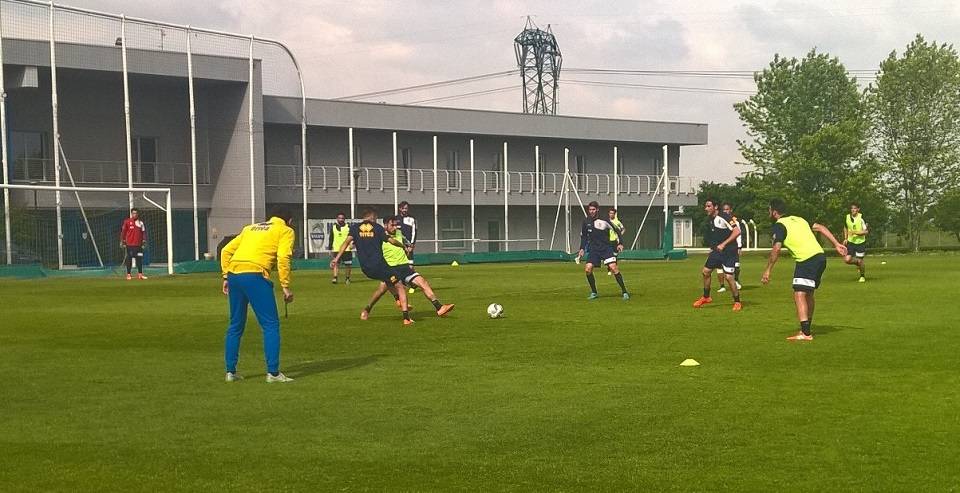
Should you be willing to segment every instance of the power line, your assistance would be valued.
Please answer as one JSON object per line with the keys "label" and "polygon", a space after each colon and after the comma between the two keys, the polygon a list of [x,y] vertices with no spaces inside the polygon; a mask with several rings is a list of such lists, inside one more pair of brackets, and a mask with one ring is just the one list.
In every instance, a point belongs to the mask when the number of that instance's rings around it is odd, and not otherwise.
{"label": "power line", "polygon": [[355,100],[368,99],[374,97],[398,94],[407,92],[438,88],[443,87],[499,78],[518,75],[518,70],[507,70],[505,71],[495,72],[460,78],[433,82],[429,83],[371,92],[335,98],[335,100]]}
{"label": "power line", "polygon": [[516,86],[506,86],[497,88],[452,95],[427,99],[404,103],[402,104],[410,105],[425,104],[467,98],[476,96],[492,94],[510,91],[515,91],[519,88]]}
{"label": "power line", "polygon": [[693,87],[683,86],[657,85],[629,83],[611,82],[602,81],[584,80],[568,79],[563,82],[570,84],[592,86],[619,88],[632,88],[679,92],[716,93],[724,94],[745,95],[752,95],[756,92],[746,90],[742,90],[719,88]]}

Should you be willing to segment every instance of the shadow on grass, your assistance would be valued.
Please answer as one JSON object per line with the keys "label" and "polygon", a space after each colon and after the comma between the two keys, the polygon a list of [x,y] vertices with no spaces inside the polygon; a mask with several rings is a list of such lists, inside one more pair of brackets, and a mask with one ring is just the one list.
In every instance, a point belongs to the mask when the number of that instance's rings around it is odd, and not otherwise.
{"label": "shadow on grass", "polygon": [[842,325],[822,325],[814,323],[812,329],[815,336],[829,334],[846,330],[865,330],[861,327],[850,326]]}
{"label": "shadow on grass", "polygon": [[284,372],[294,378],[301,377],[305,377],[316,374],[337,371],[342,371],[365,366],[375,363],[382,358],[388,356],[385,354],[375,354],[375,355],[353,358],[346,358],[304,362],[284,368]]}

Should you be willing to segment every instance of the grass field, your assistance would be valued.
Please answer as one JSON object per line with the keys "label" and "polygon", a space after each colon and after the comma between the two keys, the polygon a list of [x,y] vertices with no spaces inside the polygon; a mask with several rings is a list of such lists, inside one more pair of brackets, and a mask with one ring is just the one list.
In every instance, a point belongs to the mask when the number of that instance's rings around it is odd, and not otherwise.
{"label": "grass field", "polygon": [[[724,295],[714,296],[719,302],[696,312],[690,305],[699,294],[699,257],[680,262],[635,262],[622,264],[634,300],[619,301],[612,277],[598,276],[602,298],[590,303],[580,266],[573,264],[496,265],[422,268],[444,300],[458,303],[449,319],[436,319],[419,293],[415,299],[416,326],[402,329],[396,309],[383,303],[367,323],[357,317],[373,283],[331,286],[326,272],[295,272],[296,300],[282,326],[282,369],[298,380],[289,384],[264,384],[261,335],[252,319],[242,347],[240,371],[248,380],[234,384],[223,383],[222,349],[227,307],[216,275],[192,275],[129,283],[113,279],[0,280],[0,491],[112,491],[551,490],[956,491],[960,482],[960,387],[957,291],[960,255],[942,255],[869,258],[868,284],[855,283],[855,269],[831,258],[819,298],[812,343],[790,343],[783,339],[797,330],[790,292],[791,261],[780,262],[771,286],[760,288],[761,257],[745,260],[744,312],[732,313]],[[506,306],[506,319],[486,319],[485,306],[494,301]],[[679,368],[684,357],[698,359],[701,367]]]}

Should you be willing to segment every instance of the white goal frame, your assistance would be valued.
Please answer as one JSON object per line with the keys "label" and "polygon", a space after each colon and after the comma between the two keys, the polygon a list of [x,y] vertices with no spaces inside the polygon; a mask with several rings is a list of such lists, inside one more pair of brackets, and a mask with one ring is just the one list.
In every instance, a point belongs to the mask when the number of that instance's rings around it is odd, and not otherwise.
{"label": "white goal frame", "polygon": [[[134,194],[159,193],[165,194],[165,207],[143,195],[144,199],[165,212],[166,220],[167,274],[172,275],[174,271],[173,263],[174,253],[173,248],[172,201],[170,188],[104,187],[73,187],[38,185],[6,184],[0,184],[0,190],[4,191],[5,199],[8,195],[8,190],[45,191],[57,192],[58,206],[60,201],[59,192],[126,192],[130,197]],[[8,208],[4,216],[5,239],[7,256],[5,260],[7,264],[12,264],[11,216]],[[62,241],[58,241],[58,255],[60,262],[58,268],[62,269],[63,248]],[[58,215],[57,219],[58,223],[63,219]]]}

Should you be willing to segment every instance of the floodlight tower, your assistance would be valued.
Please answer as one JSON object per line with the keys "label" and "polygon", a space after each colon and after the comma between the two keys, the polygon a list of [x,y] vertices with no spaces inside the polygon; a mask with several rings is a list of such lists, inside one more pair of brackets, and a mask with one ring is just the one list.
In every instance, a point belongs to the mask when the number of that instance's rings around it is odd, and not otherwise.
{"label": "floodlight tower", "polygon": [[540,30],[528,15],[524,30],[515,39],[515,50],[517,62],[521,72],[523,95],[523,113],[543,114],[556,115],[558,85],[562,61],[562,54],[549,24],[545,30]]}

